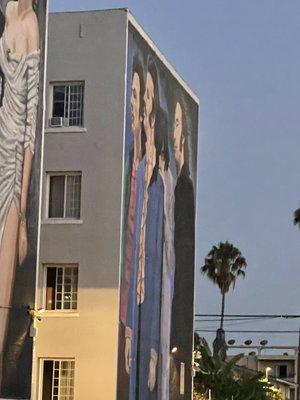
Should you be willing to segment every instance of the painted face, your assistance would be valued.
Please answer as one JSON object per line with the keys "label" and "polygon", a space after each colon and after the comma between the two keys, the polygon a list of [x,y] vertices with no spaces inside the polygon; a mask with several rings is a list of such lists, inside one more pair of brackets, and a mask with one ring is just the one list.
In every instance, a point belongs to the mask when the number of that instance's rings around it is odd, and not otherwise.
{"label": "painted face", "polygon": [[175,161],[179,166],[182,155],[183,148],[182,127],[182,109],[180,103],[177,102],[175,111],[174,126],[173,138],[174,148]]}
{"label": "painted face", "polygon": [[144,125],[146,132],[147,132],[150,127],[150,116],[153,109],[154,97],[154,85],[152,77],[150,73],[148,72],[147,74],[145,91],[144,98]]}
{"label": "painted face", "polygon": [[140,95],[140,81],[138,73],[134,73],[132,81],[131,98],[131,121],[132,131],[135,132],[139,129],[140,125],[140,100],[141,102]]}

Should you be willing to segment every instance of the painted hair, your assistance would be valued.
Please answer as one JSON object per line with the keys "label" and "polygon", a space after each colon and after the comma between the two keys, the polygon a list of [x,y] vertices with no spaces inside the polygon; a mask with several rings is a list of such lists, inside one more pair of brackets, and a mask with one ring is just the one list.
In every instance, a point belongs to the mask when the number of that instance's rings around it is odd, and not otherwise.
{"label": "painted hair", "polygon": [[[142,62],[138,54],[135,54],[133,58],[132,71],[132,80],[135,73],[137,73],[139,77],[140,85],[140,100],[139,117],[143,119],[143,111],[144,107],[143,98],[145,90],[145,83],[143,67]],[[142,122],[141,139],[141,149],[142,157],[144,156],[145,152],[146,135],[145,132],[144,127]]]}
{"label": "painted hair", "polygon": [[188,141],[189,135],[189,130],[187,116],[187,107],[186,102],[183,96],[181,95],[177,101],[179,104],[181,108],[182,112],[182,126],[181,141],[180,146],[181,144],[180,151],[184,151],[184,163],[186,167],[186,171],[189,176],[189,167],[188,169],[189,163],[189,139]]}
{"label": "painted hair", "polygon": [[169,169],[170,156],[169,156],[168,133],[168,116],[165,110],[160,106],[159,81],[157,69],[154,59],[150,56],[148,59],[148,71],[151,75],[154,87],[154,92],[153,107],[150,116],[150,122],[155,117],[154,134],[154,140],[156,151],[156,162],[151,180],[150,185],[157,180],[159,169],[159,160],[160,156],[163,156],[165,163],[165,170]]}
{"label": "painted hair", "polygon": [[159,114],[159,125],[158,134],[156,140],[156,148],[158,148],[157,153],[159,153],[158,157],[161,155],[164,159],[164,169],[168,171],[170,159],[169,151],[168,134],[168,116],[166,111],[161,108]]}
{"label": "painted hair", "polygon": [[139,114],[141,118],[143,115],[143,97],[145,89],[145,84],[143,68],[142,63],[138,55],[136,53],[134,57],[133,56],[132,75],[132,80],[135,73],[138,75],[140,83],[140,107]]}
{"label": "painted hair", "polygon": [[151,55],[150,57],[149,55],[147,66],[147,70],[148,72],[151,76],[153,82],[154,88],[154,92],[153,105],[152,110],[150,114],[150,121],[157,118],[160,108],[159,84],[158,80],[158,77],[157,68],[154,60]]}

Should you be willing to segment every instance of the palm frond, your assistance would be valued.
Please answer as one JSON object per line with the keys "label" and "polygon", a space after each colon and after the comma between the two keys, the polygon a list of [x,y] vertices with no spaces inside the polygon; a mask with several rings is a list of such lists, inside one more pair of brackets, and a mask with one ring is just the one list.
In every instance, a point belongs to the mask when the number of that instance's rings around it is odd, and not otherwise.
{"label": "palm frond", "polygon": [[[202,274],[206,275],[209,280],[218,285],[222,294],[226,294],[229,290],[231,286],[235,288],[236,279],[240,276],[245,276],[245,272],[244,270],[247,266],[246,258],[241,254],[240,250],[227,241],[218,243],[218,246],[214,245],[206,256],[204,264],[201,268]],[[300,219],[300,212],[299,214],[299,221]]]}
{"label": "palm frond", "polygon": [[300,209],[299,207],[296,211],[295,209],[294,216],[294,225],[298,225],[300,228]]}

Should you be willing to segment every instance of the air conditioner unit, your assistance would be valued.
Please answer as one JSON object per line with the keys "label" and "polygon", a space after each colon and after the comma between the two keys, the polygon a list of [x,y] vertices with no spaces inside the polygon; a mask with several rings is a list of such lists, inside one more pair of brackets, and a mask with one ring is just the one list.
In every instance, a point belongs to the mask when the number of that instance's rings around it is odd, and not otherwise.
{"label": "air conditioner unit", "polygon": [[61,117],[51,117],[53,118],[49,118],[49,126],[52,127],[62,127],[63,125],[63,118]]}
{"label": "air conditioner unit", "polygon": [[49,118],[49,126],[52,127],[60,127],[69,126],[69,122],[68,118],[58,117],[51,117],[53,118]]}

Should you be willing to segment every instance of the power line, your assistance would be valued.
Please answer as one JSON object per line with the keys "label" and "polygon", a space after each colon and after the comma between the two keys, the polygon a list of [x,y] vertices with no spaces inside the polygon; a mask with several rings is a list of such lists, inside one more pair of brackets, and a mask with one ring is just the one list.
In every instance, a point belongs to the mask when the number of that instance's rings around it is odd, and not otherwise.
{"label": "power line", "polygon": [[[297,330],[225,330],[227,334],[228,333],[261,333],[280,334],[299,334],[299,331]],[[217,330],[209,329],[197,329],[194,331],[199,332],[206,332],[215,333],[216,331]]]}
{"label": "power line", "polygon": [[[253,321],[253,319],[258,320],[267,319],[271,319],[280,318],[278,317],[254,317],[256,318],[251,317],[247,317],[243,318],[238,317],[236,318],[228,318],[224,319],[224,322],[231,321],[236,321],[234,322],[243,321]],[[196,322],[219,322],[220,320],[220,318],[216,319],[197,319],[200,317],[196,317]]]}
{"label": "power line", "polygon": [[[236,322],[226,322],[229,320],[225,320],[224,323],[225,327],[226,325],[226,329],[230,326],[234,326],[234,327],[238,325],[238,326],[246,324],[255,324],[269,322],[274,321],[278,321],[278,319],[270,318],[268,319],[264,318],[258,319],[260,318],[252,319],[254,318],[250,318],[247,320],[238,320],[240,319],[234,320]],[[208,323],[203,326],[203,328],[210,329],[216,329],[215,325],[212,325]],[[209,322],[216,323],[220,324],[220,319],[216,319],[218,320],[209,320]],[[196,322],[197,324],[203,322],[200,320],[195,320],[195,324]]]}
{"label": "power line", "polygon": [[[225,313],[224,318],[284,318],[289,319],[300,318],[300,314],[226,314]],[[217,317],[221,318],[222,314],[196,314],[193,316],[198,317]]]}

